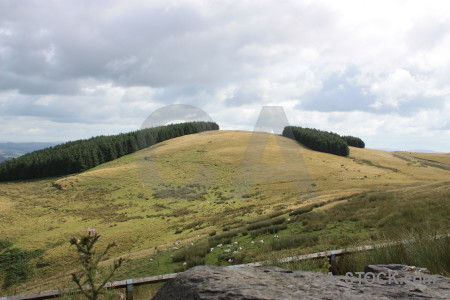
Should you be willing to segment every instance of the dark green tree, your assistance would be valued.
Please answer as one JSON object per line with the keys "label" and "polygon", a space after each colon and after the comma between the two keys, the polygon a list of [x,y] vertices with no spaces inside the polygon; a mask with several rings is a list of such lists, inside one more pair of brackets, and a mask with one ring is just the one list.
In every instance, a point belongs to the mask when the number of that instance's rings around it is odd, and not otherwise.
{"label": "dark green tree", "polygon": [[342,136],[342,137],[346,142],[349,145],[347,146],[351,146],[361,148],[365,148],[365,144],[363,140],[357,137],[351,136]]}
{"label": "dark green tree", "polygon": [[343,156],[349,156],[349,149],[347,144],[338,134],[330,132],[323,131],[315,129],[305,128],[294,126],[286,126],[283,131],[283,136],[291,138],[313,150]]}

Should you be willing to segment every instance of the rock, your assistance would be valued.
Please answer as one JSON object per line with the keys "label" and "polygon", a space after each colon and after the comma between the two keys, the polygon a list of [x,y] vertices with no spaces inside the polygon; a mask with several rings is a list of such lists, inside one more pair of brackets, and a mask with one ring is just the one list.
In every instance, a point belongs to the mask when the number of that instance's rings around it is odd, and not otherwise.
{"label": "rock", "polygon": [[388,273],[390,269],[390,271],[394,271],[400,274],[406,275],[406,273],[423,274],[430,274],[429,270],[425,268],[420,268],[413,266],[409,266],[398,264],[389,264],[387,265],[370,265],[366,266],[364,270],[365,272],[382,273]]}
{"label": "rock", "polygon": [[[158,300],[199,300],[206,299],[210,300],[227,299],[278,299],[282,300],[297,299],[425,299],[450,299],[450,278],[437,275],[429,275],[425,269],[401,265],[371,265],[366,267],[366,273],[343,276],[334,276],[316,272],[298,271],[290,271],[275,267],[234,267],[198,266],[190,269],[167,282],[153,299]],[[412,280],[412,279],[426,276],[427,281]],[[388,283],[389,278],[392,282]]]}

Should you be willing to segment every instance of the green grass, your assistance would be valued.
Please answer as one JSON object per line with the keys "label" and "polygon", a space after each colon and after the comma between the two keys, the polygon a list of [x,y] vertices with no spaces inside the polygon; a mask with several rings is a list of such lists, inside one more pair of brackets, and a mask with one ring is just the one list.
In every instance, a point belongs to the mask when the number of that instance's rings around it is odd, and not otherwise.
{"label": "green grass", "polygon": [[278,225],[274,225],[255,230],[250,232],[251,237],[254,238],[262,235],[269,234],[274,234],[279,232],[280,231],[287,229],[289,227],[285,224],[276,224]]}
{"label": "green grass", "polygon": [[438,238],[435,228],[428,226],[426,230],[411,231],[403,229],[398,235],[397,240],[407,240],[407,242],[392,246],[381,248],[368,252],[361,252],[361,253],[343,256],[337,260],[337,269],[340,274],[344,274],[348,272],[364,271],[364,266],[371,264],[389,264],[393,263],[421,267],[429,269],[432,274],[439,274],[445,276],[450,277],[450,237]]}
{"label": "green grass", "polygon": [[297,248],[304,247],[309,247],[317,243],[319,239],[317,235],[311,235],[304,234],[300,235],[297,235],[293,236],[285,237],[281,239],[272,241],[267,248],[271,251],[277,251],[285,249]]}
{"label": "green grass", "polygon": [[31,251],[24,250],[14,247],[11,242],[0,240],[0,268],[2,271],[0,274],[0,278],[3,283],[2,285],[2,289],[7,289],[13,286],[24,282],[32,276],[35,270],[35,265],[40,267],[39,259],[45,251],[38,249]]}
{"label": "green grass", "polygon": [[247,226],[247,230],[250,231],[267,227],[274,225],[278,225],[284,223],[286,220],[286,218],[282,217],[278,217],[273,219],[268,219],[264,221],[261,221],[253,223]]}
{"label": "green grass", "polygon": [[[436,233],[436,228],[428,225],[425,229],[410,231],[400,227],[395,239],[389,240],[393,242],[400,241],[406,241],[406,242],[380,248],[373,250],[338,256],[336,263],[336,274],[340,275],[344,275],[348,272],[363,272],[366,265],[375,264],[401,264],[419,267],[426,268],[433,274],[439,274],[445,276],[450,277],[450,237],[443,237]],[[272,262],[267,265],[273,265],[292,270],[315,271],[327,273],[330,267],[328,258],[294,261],[286,263],[276,262],[281,256],[273,256]]]}
{"label": "green grass", "polygon": [[[242,224],[242,230],[226,231],[209,238],[208,242],[204,239],[173,254],[172,261],[166,261],[165,267],[172,265],[173,270],[185,270],[180,264],[173,263],[185,261],[191,266],[199,264],[205,264],[228,265],[228,259],[233,259],[232,264],[250,262],[260,260],[271,260],[275,252],[278,257],[283,257],[320,251],[336,249],[365,244],[371,244],[384,241],[403,238],[397,231],[396,222],[389,224],[374,224],[368,228],[366,223],[368,215],[366,208],[368,203],[379,201],[388,201],[392,205],[399,206],[400,212],[403,205],[408,206],[408,201],[401,205],[391,201],[396,197],[388,193],[373,192],[364,194],[357,194],[353,197],[349,197],[347,202],[335,205],[332,210],[313,210],[296,220],[292,220],[287,224],[273,225],[278,226],[282,225],[276,238],[272,233],[253,231],[261,234],[257,235],[248,235],[244,234],[246,226]],[[323,262],[312,261],[310,262],[299,262],[291,263],[302,269],[306,265],[311,266],[306,269],[323,270]],[[361,214],[361,218],[344,217],[335,211],[352,211],[352,215]],[[414,216],[410,219],[404,219],[409,229],[419,227],[414,222]],[[311,224],[322,224],[323,226],[317,230],[310,230]],[[248,221],[251,225],[262,222],[260,216],[257,222]],[[240,246],[244,249],[233,254]],[[398,195],[397,200],[407,196]],[[440,228],[440,232],[445,232],[446,228]],[[214,247],[214,251],[209,251],[208,247]],[[267,216],[263,222],[272,219]],[[404,260],[397,260],[397,263],[404,263]],[[426,256],[436,257],[435,255],[427,254]],[[372,258],[372,254],[368,252],[368,256]],[[232,249],[225,254],[226,249]],[[438,262],[443,258],[437,257]],[[272,228],[268,226],[260,229]],[[335,201],[341,201],[338,197]],[[383,209],[378,213],[384,213]],[[374,215],[374,219],[380,218]],[[430,228],[427,232],[433,232]],[[260,243],[261,239],[265,243]],[[220,248],[216,246],[222,244]]]}

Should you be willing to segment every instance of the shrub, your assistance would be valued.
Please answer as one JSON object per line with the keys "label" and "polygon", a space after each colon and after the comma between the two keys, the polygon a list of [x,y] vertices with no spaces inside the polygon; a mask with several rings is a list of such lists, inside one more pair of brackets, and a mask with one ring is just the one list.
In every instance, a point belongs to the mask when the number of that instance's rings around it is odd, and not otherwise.
{"label": "shrub", "polygon": [[274,218],[282,215],[286,213],[286,211],[277,211],[279,212],[274,212],[268,215],[269,218]]}
{"label": "shrub", "polygon": [[0,274],[4,273],[4,280],[2,286],[2,288],[6,289],[16,284],[24,282],[30,277],[33,272],[33,268],[30,262],[33,259],[41,256],[44,252],[43,250],[39,250],[29,251],[23,250],[16,248],[11,248],[12,243],[5,241],[0,241]]}
{"label": "shrub", "polygon": [[270,219],[251,224],[247,226],[247,230],[250,231],[258,229],[265,227],[269,227],[269,226],[281,224],[285,222],[287,220],[283,217],[277,217],[279,218]]}
{"label": "shrub", "polygon": [[195,221],[185,225],[183,228],[183,230],[186,230],[201,226],[203,223],[203,221],[199,220],[200,221]]}
{"label": "shrub", "polygon": [[168,213],[164,216],[171,217],[180,217],[185,216],[196,212],[184,207],[182,207],[184,208],[180,208],[174,209],[170,212],[172,213]]}
{"label": "shrub", "polygon": [[326,204],[327,203],[321,202],[323,203],[316,203],[301,207],[297,209],[296,209],[289,213],[290,216],[294,216],[303,214],[307,213],[311,211],[315,208],[320,207]]}
{"label": "shrub", "polygon": [[194,257],[198,257],[202,258],[209,252],[210,248],[209,244],[205,241],[203,241],[199,243],[194,245],[185,247],[186,248],[181,249],[172,256],[172,262],[180,262],[184,261],[188,262],[188,260],[195,260]]}
{"label": "shrub", "polygon": [[204,265],[205,263],[204,257],[200,256],[191,256],[186,259],[186,267],[189,268],[200,265]]}
{"label": "shrub", "polygon": [[216,235],[208,239],[208,243],[210,247],[214,247],[218,244],[232,243],[231,242],[232,238],[239,235],[242,232],[239,230],[233,230],[235,231],[231,231],[225,232],[221,234]]}
{"label": "shrub", "polygon": [[267,221],[271,218],[270,217],[266,215],[266,216],[255,218],[247,221],[247,224],[251,224],[258,223],[265,221]]}
{"label": "shrub", "polygon": [[314,207],[312,205],[308,205],[308,206],[301,207],[289,213],[290,216],[294,216],[304,214],[310,212]]}
{"label": "shrub", "polygon": [[306,225],[303,229],[304,232],[309,232],[318,231],[322,230],[326,228],[326,224],[322,222],[316,222],[314,223],[310,223]]}
{"label": "shrub", "polygon": [[302,235],[298,235],[287,237],[281,238],[277,240],[273,240],[269,245],[269,249],[273,251],[279,251],[279,250],[295,248],[302,246],[304,247],[308,247],[313,245],[318,242],[318,237],[314,235],[300,234]]}
{"label": "shrub", "polygon": [[8,241],[2,240],[0,240],[0,250],[2,250],[8,248],[12,246],[12,243]]}
{"label": "shrub", "polygon": [[260,235],[267,234],[272,234],[277,233],[282,230],[284,230],[288,228],[286,224],[278,224],[280,225],[275,225],[252,231],[251,234],[251,235],[253,238]]}

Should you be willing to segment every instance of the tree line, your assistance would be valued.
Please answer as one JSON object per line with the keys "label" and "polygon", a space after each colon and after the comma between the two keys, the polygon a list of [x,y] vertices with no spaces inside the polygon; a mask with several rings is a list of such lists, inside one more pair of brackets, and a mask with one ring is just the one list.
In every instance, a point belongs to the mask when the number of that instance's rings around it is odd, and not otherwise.
{"label": "tree line", "polygon": [[187,123],[173,124],[134,131],[132,132],[109,136],[99,136],[81,140],[73,141],[29,153],[14,159],[0,163],[0,181],[7,181],[31,179],[65,175],[84,171],[106,162],[114,160],[122,156],[133,153],[137,151],[163,141],[184,135],[219,129],[218,123],[213,122],[185,122]]}
{"label": "tree line", "polygon": [[282,135],[295,140],[313,150],[343,156],[349,156],[349,146],[364,148],[365,146],[364,142],[360,138],[349,136],[341,136],[335,133],[318,130],[319,129],[304,128],[296,126],[286,126],[283,131]]}
{"label": "tree line", "polygon": [[351,146],[361,148],[365,148],[365,144],[363,140],[357,137],[349,136],[342,136],[342,137],[346,142],[349,145],[347,146]]}

